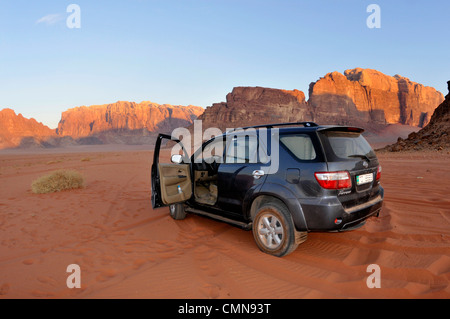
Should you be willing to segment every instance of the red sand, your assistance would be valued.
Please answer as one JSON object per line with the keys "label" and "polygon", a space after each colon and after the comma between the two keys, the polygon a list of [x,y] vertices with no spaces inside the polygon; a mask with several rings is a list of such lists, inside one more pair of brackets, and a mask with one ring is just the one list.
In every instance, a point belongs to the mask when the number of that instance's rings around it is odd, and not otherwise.
{"label": "red sand", "polygon": [[[310,233],[307,241],[288,257],[278,258],[261,253],[256,247],[251,232],[192,214],[182,221],[174,221],[169,216],[167,208],[152,210],[150,199],[150,166],[152,162],[152,151],[119,151],[98,153],[46,153],[36,154],[0,153],[0,298],[446,298],[450,298],[450,201],[448,194],[450,187],[450,157],[447,153],[379,154],[383,167],[382,184],[385,188],[385,203],[380,217],[371,219],[359,230],[342,233]],[[31,194],[31,182],[38,177],[59,168],[76,169],[85,176],[87,186],[83,189],[42,195]],[[68,264],[78,264],[81,268],[81,289],[69,289],[66,285]],[[369,289],[366,284],[368,264],[379,264],[381,271],[381,288]]]}

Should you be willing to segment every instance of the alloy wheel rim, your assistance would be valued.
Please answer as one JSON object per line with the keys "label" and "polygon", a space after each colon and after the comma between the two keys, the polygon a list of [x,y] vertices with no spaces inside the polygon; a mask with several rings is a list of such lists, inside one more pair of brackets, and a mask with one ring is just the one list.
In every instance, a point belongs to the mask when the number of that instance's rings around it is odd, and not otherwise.
{"label": "alloy wheel rim", "polygon": [[275,215],[271,214],[265,214],[259,219],[258,226],[258,230],[257,228],[259,238],[261,242],[266,248],[274,250],[278,248],[282,245],[284,238],[284,230],[281,222]]}

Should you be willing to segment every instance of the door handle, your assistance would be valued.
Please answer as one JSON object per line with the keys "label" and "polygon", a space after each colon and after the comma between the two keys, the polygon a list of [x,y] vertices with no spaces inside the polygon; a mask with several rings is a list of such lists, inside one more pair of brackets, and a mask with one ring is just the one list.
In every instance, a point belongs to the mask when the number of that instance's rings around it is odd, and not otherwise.
{"label": "door handle", "polygon": [[260,176],[264,176],[265,172],[262,170],[254,170],[252,174],[254,178],[254,179],[258,179],[262,177]]}

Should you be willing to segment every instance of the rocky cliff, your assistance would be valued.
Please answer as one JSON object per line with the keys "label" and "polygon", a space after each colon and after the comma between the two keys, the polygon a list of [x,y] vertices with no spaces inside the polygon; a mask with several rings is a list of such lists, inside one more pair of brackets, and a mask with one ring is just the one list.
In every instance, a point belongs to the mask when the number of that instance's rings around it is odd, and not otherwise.
{"label": "rocky cliff", "polygon": [[304,93],[297,90],[282,90],[269,88],[255,87],[235,87],[226,97],[226,102],[218,103],[213,104],[211,107],[207,107],[205,111],[198,119],[203,121],[204,128],[211,127],[217,127],[223,130],[227,129],[252,125],[290,121],[291,122],[300,121],[306,118],[310,119],[312,116],[310,113],[309,107],[306,103]]}
{"label": "rocky cliff", "polygon": [[[377,133],[388,124],[400,124],[423,127],[429,122],[434,110],[444,99],[443,95],[434,89],[411,81],[399,75],[389,76],[375,70],[358,68],[345,71],[343,75],[338,72],[329,73],[315,82],[311,83],[309,89],[309,100],[305,101],[305,94],[298,90],[287,90],[258,87],[235,87],[226,97],[226,101],[213,104],[205,110],[201,107],[162,105],[150,102],[120,102],[102,105],[76,107],[63,112],[56,132],[33,120],[29,128],[24,124],[25,120],[20,114],[15,121],[6,119],[15,113],[11,110],[6,111],[0,121],[0,148],[14,146],[40,143],[45,146],[62,146],[76,143],[89,144],[106,143],[147,144],[152,143],[157,132],[169,133],[175,128],[189,126],[197,117],[203,121],[203,128],[216,127],[222,130],[252,125],[282,122],[315,121],[320,124],[346,124],[362,126],[371,133]],[[27,141],[26,136],[32,136]]]}
{"label": "rocky cliff", "polygon": [[4,148],[15,147],[26,144],[29,146],[38,145],[40,141],[46,140],[48,138],[56,135],[55,131],[49,128],[48,127],[32,118],[30,119],[24,118],[21,113],[17,115],[12,109],[7,108],[0,111],[0,149]]}
{"label": "rocky cliff", "polygon": [[308,102],[312,108],[315,115],[315,120],[319,122],[330,122],[338,120],[346,124],[360,121],[369,123],[388,124],[403,124],[422,127],[428,123],[434,110],[444,99],[443,95],[433,88],[424,86],[399,75],[389,76],[375,70],[357,68],[355,69],[347,70],[342,74],[338,72],[332,72],[315,82],[310,84],[309,93],[310,98]]}
{"label": "rocky cliff", "polygon": [[170,133],[175,128],[189,126],[205,109],[195,106],[183,106],[161,105],[150,102],[142,102],[138,104],[133,102],[118,102],[112,104],[73,108],[63,112],[57,129],[53,130],[33,119],[26,119],[21,114],[17,115],[13,110],[5,109],[0,112],[0,149],[18,147],[58,147],[83,144],[152,144],[155,139],[155,135],[160,132]]}
{"label": "rocky cliff", "polygon": [[297,90],[292,91],[258,87],[236,87],[226,97],[226,102],[216,103],[206,109],[203,115],[198,118],[204,120],[203,127],[217,127],[221,129],[279,122],[314,121],[320,124],[347,124],[364,126],[369,129],[390,124],[403,124],[422,127],[428,123],[434,110],[444,99],[442,94],[433,88],[421,85],[401,76],[388,76],[375,70],[357,68],[345,71],[344,74],[337,72],[330,73],[310,84],[309,93],[309,99],[306,103],[304,93]]}
{"label": "rocky cliff", "polygon": [[60,136],[70,136],[73,138],[79,138],[102,134],[109,132],[112,134],[135,131],[140,134],[145,134],[149,132],[170,132],[177,127],[188,126],[205,110],[203,108],[195,106],[183,106],[161,105],[150,102],[142,102],[138,104],[133,102],[124,102],[120,101],[113,104],[77,107],[63,112],[56,133]]}
{"label": "rocky cliff", "polygon": [[444,149],[450,149],[450,80],[449,83],[449,93],[444,100],[435,110],[428,124],[423,128],[420,131],[411,133],[406,139],[399,138],[397,143],[386,147],[385,150],[396,152],[399,151],[407,151],[412,150],[414,151],[426,149],[436,150],[440,151]]}

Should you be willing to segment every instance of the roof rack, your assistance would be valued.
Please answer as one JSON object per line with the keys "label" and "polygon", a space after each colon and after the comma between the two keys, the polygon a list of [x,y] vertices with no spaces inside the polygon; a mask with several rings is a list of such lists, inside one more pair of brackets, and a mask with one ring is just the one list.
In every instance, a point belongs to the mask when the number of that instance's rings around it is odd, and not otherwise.
{"label": "roof rack", "polygon": [[307,122],[296,122],[282,123],[268,124],[252,126],[242,127],[244,128],[237,128],[232,130],[226,131],[228,132],[232,132],[238,130],[242,130],[252,128],[272,128],[280,126],[287,126],[298,125],[302,125],[305,127],[316,127],[320,125],[310,121]]}

